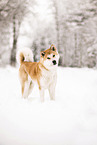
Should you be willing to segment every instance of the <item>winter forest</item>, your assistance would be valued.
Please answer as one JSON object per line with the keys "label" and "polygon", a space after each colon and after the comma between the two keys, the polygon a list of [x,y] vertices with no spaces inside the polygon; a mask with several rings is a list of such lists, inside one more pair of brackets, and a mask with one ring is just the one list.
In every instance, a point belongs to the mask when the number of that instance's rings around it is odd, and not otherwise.
{"label": "winter forest", "polygon": [[50,45],[53,44],[57,47],[60,54],[60,58],[59,63],[60,66],[69,67],[87,67],[92,68],[97,66],[97,0],[41,0],[43,1],[35,0],[9,0],[3,1],[5,0],[0,0],[0,66],[5,66],[6,64],[10,64],[14,66],[16,65],[16,54],[18,49],[28,47],[33,51],[35,61],[38,61],[40,56],[40,51],[49,48]]}
{"label": "winter forest", "polygon": [[[0,0],[0,145],[97,145],[97,0]],[[30,48],[33,53],[34,61],[38,62],[40,59],[40,51],[47,49],[52,45],[50,44],[54,44],[58,50],[60,56],[59,61],[59,66],[57,70],[57,83],[50,88],[54,89],[56,84],[55,95],[47,89],[43,94],[45,93],[44,98],[44,102],[40,102],[39,86],[37,85],[38,79],[31,93],[28,97],[24,99],[22,95],[22,87],[19,80],[19,69],[16,57],[18,50],[23,49]],[[47,80],[45,84],[50,85],[49,80],[53,85],[52,80],[56,77],[55,72],[47,70],[48,71],[44,71],[43,76],[39,75],[45,80]],[[27,89],[27,83],[32,89],[31,84],[34,84],[32,79],[29,81],[30,77],[28,75],[28,81],[26,81],[24,90],[25,94],[29,93]],[[55,96],[55,100],[51,100],[49,94]],[[52,74],[51,77],[47,74]]]}

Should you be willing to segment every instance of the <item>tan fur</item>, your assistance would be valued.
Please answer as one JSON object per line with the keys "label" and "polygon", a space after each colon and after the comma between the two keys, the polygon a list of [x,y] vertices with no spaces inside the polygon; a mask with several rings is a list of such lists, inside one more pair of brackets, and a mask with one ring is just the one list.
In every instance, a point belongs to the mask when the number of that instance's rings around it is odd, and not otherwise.
{"label": "tan fur", "polygon": [[[41,91],[44,90],[46,83],[45,85],[46,80],[45,82],[46,78],[45,80],[46,76],[48,79],[48,76],[51,75],[49,78],[52,77],[53,71],[51,71],[45,66],[44,65],[44,61],[47,59],[48,55],[52,54],[54,55],[58,55],[58,52],[56,51],[56,47],[53,45],[51,45],[51,47],[48,49],[44,51],[43,52],[45,55],[46,56],[42,56],[42,52],[41,53],[41,57],[39,62],[30,62],[24,61],[24,57],[23,53],[20,53],[20,65],[21,63],[19,70],[19,76],[21,84],[22,94],[23,97],[24,91],[25,86],[29,85],[28,91],[26,95],[25,94],[24,98],[28,97],[28,96],[30,92],[33,87],[33,82],[36,81],[39,87],[39,91],[40,90],[42,95],[45,93]],[[52,47],[54,47],[55,49],[55,51],[52,50]],[[41,101],[45,100],[42,97]],[[42,82],[43,80],[43,84]]]}
{"label": "tan fur", "polygon": [[23,53],[20,53],[20,64],[24,61],[24,57]]}

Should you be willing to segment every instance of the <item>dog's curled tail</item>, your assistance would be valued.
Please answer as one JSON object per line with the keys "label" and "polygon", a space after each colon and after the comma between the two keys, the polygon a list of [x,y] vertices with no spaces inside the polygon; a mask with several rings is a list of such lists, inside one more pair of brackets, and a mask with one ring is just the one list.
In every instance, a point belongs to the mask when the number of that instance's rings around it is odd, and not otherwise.
{"label": "dog's curled tail", "polygon": [[21,63],[25,61],[32,62],[33,62],[33,54],[31,50],[32,49],[26,48],[25,49],[19,50],[16,57],[17,57],[17,61],[19,64],[23,64]]}
{"label": "dog's curled tail", "polygon": [[20,56],[20,60],[19,61],[21,65],[22,63],[25,59],[24,55],[21,51]]}

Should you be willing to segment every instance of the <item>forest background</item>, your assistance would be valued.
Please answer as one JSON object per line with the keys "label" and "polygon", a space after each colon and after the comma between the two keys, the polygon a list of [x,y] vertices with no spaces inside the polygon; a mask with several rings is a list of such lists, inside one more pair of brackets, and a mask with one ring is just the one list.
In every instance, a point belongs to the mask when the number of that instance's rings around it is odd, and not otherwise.
{"label": "forest background", "polygon": [[88,67],[90,68],[97,67],[97,0],[59,0],[61,1],[55,0],[16,0],[0,0],[0,66],[4,66],[8,64],[16,66],[16,54],[18,49],[25,48],[29,48],[33,51],[34,57],[34,61],[39,61],[40,51],[49,48],[52,43],[58,48],[60,55],[59,65],[65,67]]}

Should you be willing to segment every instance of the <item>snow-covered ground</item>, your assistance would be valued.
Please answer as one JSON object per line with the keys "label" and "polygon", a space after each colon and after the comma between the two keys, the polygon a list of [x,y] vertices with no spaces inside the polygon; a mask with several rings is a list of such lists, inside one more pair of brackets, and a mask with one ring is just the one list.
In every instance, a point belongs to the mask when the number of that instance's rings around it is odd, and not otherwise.
{"label": "snow-covered ground", "polygon": [[29,98],[25,100],[21,98],[21,94],[20,85],[18,78],[18,69],[7,66],[4,70],[4,68],[0,68],[0,145],[97,145],[97,70],[90,69],[84,68],[85,69],[69,68],[58,68],[58,78],[56,90],[56,101],[49,101],[49,96],[47,90],[45,93],[45,102],[40,104],[40,100],[38,89],[36,86]]}

